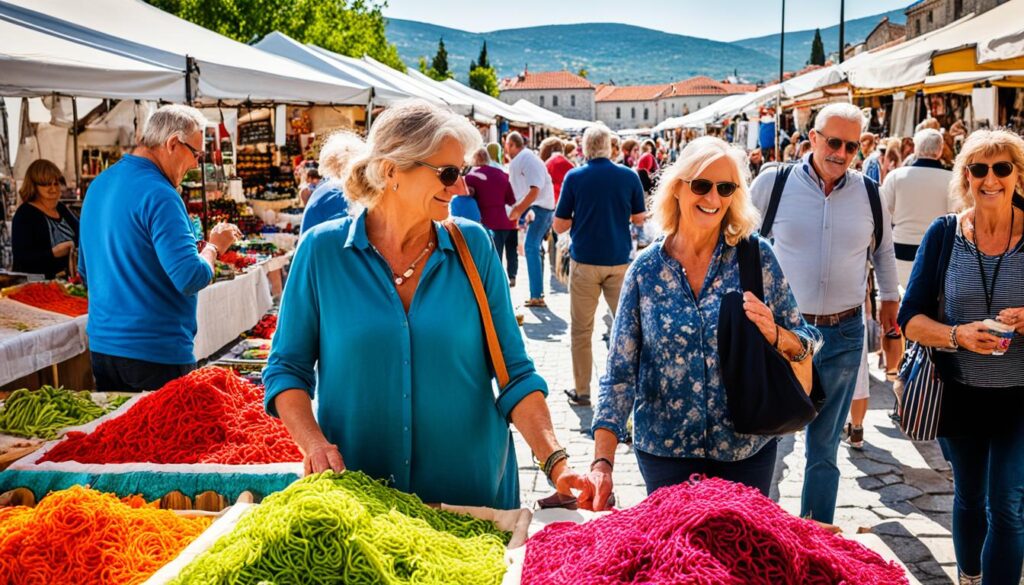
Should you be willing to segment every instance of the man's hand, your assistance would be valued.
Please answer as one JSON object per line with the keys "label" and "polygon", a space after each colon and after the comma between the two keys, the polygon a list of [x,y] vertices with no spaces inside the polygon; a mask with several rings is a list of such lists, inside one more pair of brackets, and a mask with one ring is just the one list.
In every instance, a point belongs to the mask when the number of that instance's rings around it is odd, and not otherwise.
{"label": "man's hand", "polygon": [[899,301],[881,301],[881,306],[879,312],[880,323],[885,333],[892,330],[898,328],[897,318],[899,310]]}
{"label": "man's hand", "polygon": [[308,475],[322,472],[330,469],[336,472],[340,472],[345,470],[345,464],[338,448],[334,445],[326,441],[315,444],[308,451],[304,450],[304,474]]}
{"label": "man's hand", "polygon": [[510,221],[517,224],[519,220],[522,215],[522,211],[517,207],[513,207],[508,216]]}
{"label": "man's hand", "polygon": [[238,227],[232,224],[221,222],[216,225],[211,229],[208,241],[216,247],[219,253],[227,252],[231,245],[241,238],[242,234]]}

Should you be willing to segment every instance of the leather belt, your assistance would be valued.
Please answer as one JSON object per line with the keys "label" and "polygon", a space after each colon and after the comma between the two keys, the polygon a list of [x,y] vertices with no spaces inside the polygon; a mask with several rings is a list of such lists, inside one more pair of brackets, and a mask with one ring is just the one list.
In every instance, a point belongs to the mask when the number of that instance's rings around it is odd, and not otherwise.
{"label": "leather belt", "polygon": [[810,324],[816,326],[820,325],[825,326],[834,326],[847,319],[858,315],[862,312],[862,307],[854,307],[854,308],[837,313],[826,315],[803,314],[804,319]]}

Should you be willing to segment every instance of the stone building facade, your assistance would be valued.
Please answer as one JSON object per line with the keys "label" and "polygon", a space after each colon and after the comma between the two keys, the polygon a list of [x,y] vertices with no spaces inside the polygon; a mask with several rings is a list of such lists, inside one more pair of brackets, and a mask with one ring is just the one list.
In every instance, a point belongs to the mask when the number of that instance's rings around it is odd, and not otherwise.
{"label": "stone building facade", "polygon": [[520,99],[524,99],[536,105],[557,113],[567,118],[587,120],[594,120],[596,115],[595,100],[595,86],[584,78],[567,71],[545,72],[531,72],[527,71],[516,77],[503,79],[500,84],[500,99],[506,103],[513,104]]}
{"label": "stone building facade", "polygon": [[650,128],[669,118],[686,115],[729,95],[754,91],[756,86],[724,83],[705,77],[697,77],[669,84],[631,86],[599,85],[596,94],[596,118],[614,130]]}
{"label": "stone building facade", "polygon": [[869,51],[876,49],[891,42],[904,38],[906,34],[906,25],[891,22],[888,17],[884,17],[868,35],[865,40],[865,49]]}
{"label": "stone building facade", "polygon": [[992,9],[1009,0],[920,0],[907,7],[905,11],[907,17],[906,34],[908,40],[921,35],[943,27],[972,13],[979,14]]}

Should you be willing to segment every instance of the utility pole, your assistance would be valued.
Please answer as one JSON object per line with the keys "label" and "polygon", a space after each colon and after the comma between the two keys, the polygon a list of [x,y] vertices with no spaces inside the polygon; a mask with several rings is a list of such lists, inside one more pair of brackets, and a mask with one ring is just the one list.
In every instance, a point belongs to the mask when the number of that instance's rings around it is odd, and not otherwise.
{"label": "utility pole", "polygon": [[784,40],[785,30],[785,0],[782,0],[781,17],[780,47],[779,68],[779,89],[776,106],[775,117],[775,153],[776,159],[781,163],[780,143],[781,121],[782,99],[783,90],[782,85],[784,78],[784,50],[785,44]]}
{"label": "utility pole", "polygon": [[839,63],[843,63],[845,55],[845,0],[840,0],[840,10],[839,33],[839,57],[838,59]]}

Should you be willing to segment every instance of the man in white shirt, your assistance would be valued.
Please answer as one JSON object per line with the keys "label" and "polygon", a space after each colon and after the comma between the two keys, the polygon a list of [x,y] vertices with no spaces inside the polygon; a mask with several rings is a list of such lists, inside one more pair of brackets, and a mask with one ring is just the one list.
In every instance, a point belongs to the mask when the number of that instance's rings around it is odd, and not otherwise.
{"label": "man in white shirt", "polygon": [[544,298],[544,270],[541,255],[541,246],[551,228],[555,206],[553,183],[545,165],[535,153],[526,148],[524,138],[517,132],[513,131],[506,136],[505,149],[510,159],[509,176],[512,188],[516,198],[516,203],[508,217],[516,223],[528,210],[533,212],[534,217],[527,229],[524,251],[526,257],[530,294],[530,298],[523,304],[528,307],[547,307]]}
{"label": "man in white shirt", "polygon": [[917,132],[914,137],[916,159],[911,165],[898,168],[890,172],[881,188],[881,195],[893,219],[893,235],[897,269],[900,286],[906,290],[917,249],[926,230],[936,218],[954,211],[957,207],[956,201],[950,194],[949,184],[952,179],[952,172],[945,169],[939,160],[943,151],[943,136],[939,131],[929,128]]}

